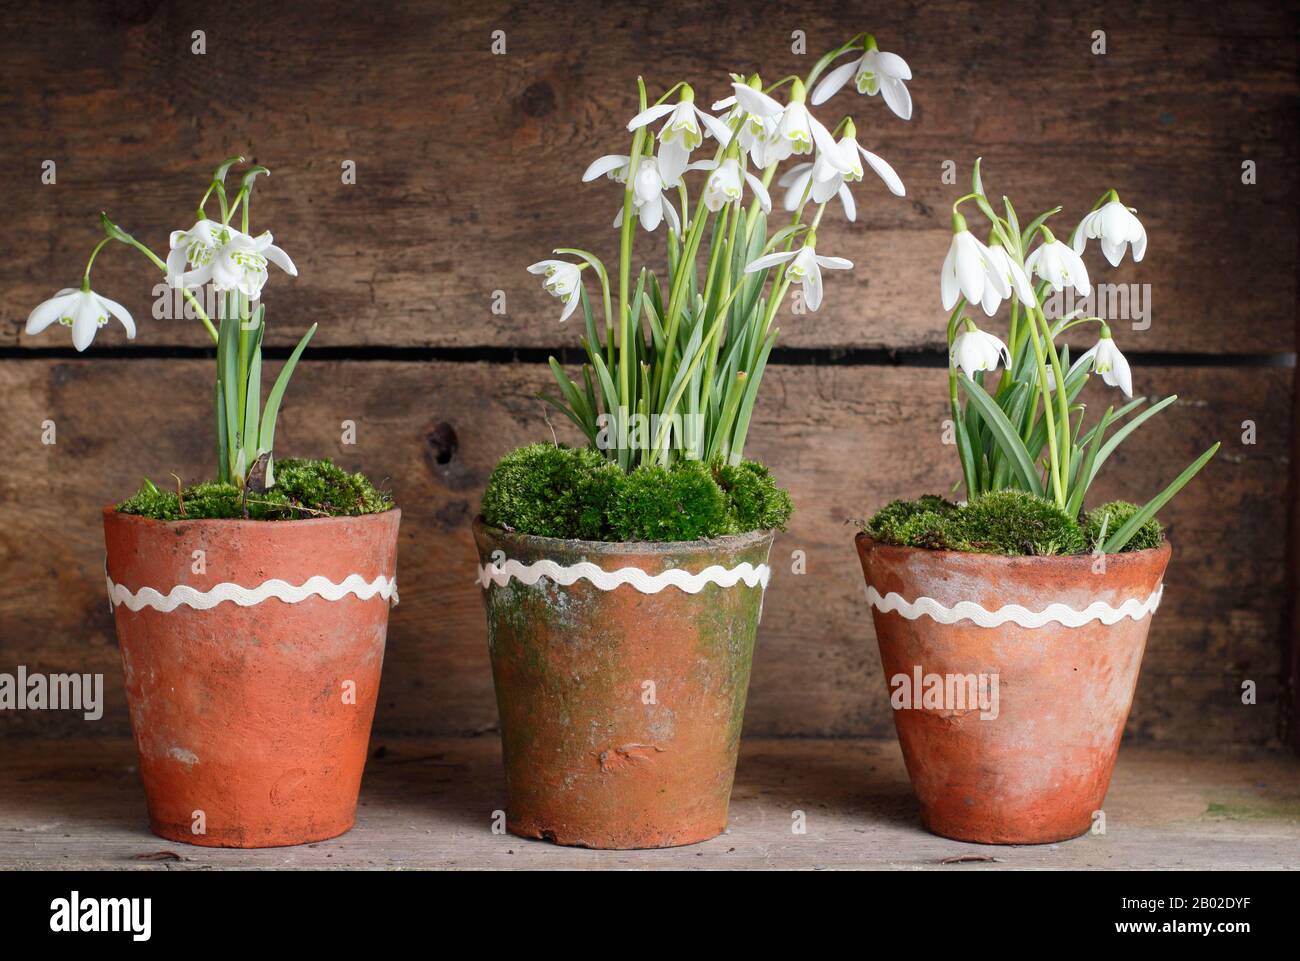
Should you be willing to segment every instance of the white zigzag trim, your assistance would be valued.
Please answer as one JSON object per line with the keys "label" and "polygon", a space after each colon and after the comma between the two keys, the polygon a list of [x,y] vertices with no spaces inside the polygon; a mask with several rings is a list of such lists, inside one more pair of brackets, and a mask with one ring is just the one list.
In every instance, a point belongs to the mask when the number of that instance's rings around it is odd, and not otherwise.
{"label": "white zigzag trim", "polygon": [[360,574],[351,574],[338,584],[321,575],[313,576],[301,585],[294,585],[280,579],[270,579],[252,589],[230,582],[223,582],[204,592],[186,585],[174,586],[166,596],[152,588],[146,587],[134,593],[122,585],[116,584],[106,575],[110,606],[124,605],[133,612],[149,607],[162,612],[171,612],[182,605],[205,611],[227,601],[242,607],[255,606],[272,597],[287,603],[299,603],[315,595],[329,601],[337,601],[350,594],[354,594],[363,601],[377,596],[396,605],[398,601],[395,579],[381,575],[368,582]]}
{"label": "white zigzag trim", "polygon": [[882,598],[874,586],[867,586],[868,604],[882,612],[896,612],[906,619],[915,620],[925,615],[942,624],[952,624],[964,619],[984,628],[992,628],[1011,622],[1025,628],[1039,628],[1053,622],[1072,628],[1082,626],[1096,620],[1110,626],[1127,617],[1137,621],[1154,613],[1160,604],[1164,588],[1162,583],[1145,601],[1134,598],[1125,601],[1117,608],[1099,600],[1080,611],[1059,603],[1050,604],[1044,610],[1036,612],[1017,604],[1006,605],[995,611],[990,611],[975,602],[962,601],[948,607],[928,596],[919,597],[915,602],[909,602],[896,592],[890,592]]}
{"label": "white zigzag trim", "polygon": [[478,582],[484,590],[492,584],[504,587],[513,577],[526,585],[534,585],[544,576],[561,585],[570,586],[580,579],[586,579],[600,590],[609,591],[628,584],[644,594],[655,594],[670,586],[694,595],[710,583],[731,588],[741,581],[747,586],[766,588],[770,578],[770,568],[765,564],[754,566],[745,561],[731,570],[715,564],[695,574],[676,568],[652,575],[636,567],[625,567],[609,572],[593,563],[582,562],[569,566],[562,566],[549,559],[540,560],[526,566],[513,558],[501,564],[478,565]]}

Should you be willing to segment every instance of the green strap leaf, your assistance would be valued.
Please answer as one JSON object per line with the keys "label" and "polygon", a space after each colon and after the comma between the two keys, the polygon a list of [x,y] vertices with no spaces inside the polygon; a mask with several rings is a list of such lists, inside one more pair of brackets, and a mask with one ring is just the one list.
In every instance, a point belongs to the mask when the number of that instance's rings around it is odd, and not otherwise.
{"label": "green strap leaf", "polygon": [[1125,546],[1141,526],[1152,517],[1197,474],[1219,449],[1221,443],[1217,442],[1187,468],[1163,491],[1145,505],[1138,511],[1107,540],[1103,548],[1103,553],[1117,553]]}
{"label": "green strap leaf", "polygon": [[[281,402],[290,378],[299,359],[316,330],[318,325],[313,323],[294,349],[278,376],[268,396],[265,408],[262,415],[259,434],[259,445],[256,454],[273,452],[275,430]],[[271,486],[273,476],[268,468],[268,486]]]}
{"label": "green strap leaf", "polygon": [[994,440],[1011,461],[1024,489],[1043,497],[1043,489],[1028,451],[1006,416],[985,390],[973,382],[964,372],[959,377],[968,397],[977,407],[985,422],[989,426]]}

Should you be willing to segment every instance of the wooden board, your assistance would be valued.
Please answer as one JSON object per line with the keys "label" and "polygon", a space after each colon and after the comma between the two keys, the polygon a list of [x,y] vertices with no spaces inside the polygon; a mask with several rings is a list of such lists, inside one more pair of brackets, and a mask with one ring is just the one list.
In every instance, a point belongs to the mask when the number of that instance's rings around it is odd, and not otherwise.
{"label": "wooden board", "polygon": [[[1283,870],[1300,864],[1300,768],[1289,757],[1255,751],[1231,758],[1130,746],[1122,750],[1104,809],[1106,831],[1057,844],[1007,847],[967,844],[933,836],[922,830],[897,743],[888,741],[772,740],[749,738],[743,742],[726,834],[698,845],[654,851],[598,851],[568,848],[491,832],[493,813],[504,808],[504,785],[496,737],[456,740],[374,739],[355,828],[340,838],[311,845],[257,851],[203,848],[165,841],[149,834],[133,745],[129,739],[0,742],[0,869],[226,870],[230,869],[503,870],[554,869],[852,869],[969,871],[1044,869]],[[793,833],[794,812],[803,812],[806,834]]]}
{"label": "wooden board", "polygon": [[[814,57],[864,28],[910,60],[916,113],[909,125],[888,114],[880,100],[844,92],[821,112],[832,123],[846,110],[858,117],[862,141],[893,163],[909,188],[906,201],[890,197],[874,179],[857,187],[861,219],[850,229],[833,210],[821,232],[819,248],[858,262],[855,271],[828,282],[821,312],[784,320],[783,345],[812,348],[934,349],[943,340],[936,274],[949,242],[948,205],[966,190],[974,157],[985,156],[988,190],[1012,195],[1022,215],[1062,202],[1064,232],[1112,185],[1139,210],[1152,238],[1147,261],[1112,272],[1095,253],[1089,260],[1101,280],[1152,285],[1150,330],[1120,333],[1126,350],[1263,353],[1293,350],[1288,324],[1296,303],[1296,15],[1264,0],[1224,7],[1209,0],[1122,5],[942,2],[897,4],[766,2],[759,11],[699,0],[608,4],[585,0],[560,5],[397,3],[358,8],[340,0],[278,5],[236,1],[217,22],[205,4],[141,2],[30,5],[8,14],[0,45],[7,256],[0,263],[0,347],[65,346],[55,330],[34,341],[19,336],[29,309],[79,277],[103,208],[157,249],[188,219],[210,168],[224,156],[241,151],[276,171],[258,190],[253,225],[270,228],[302,270],[295,283],[277,276],[268,289],[269,343],[291,345],[311,320],[322,323],[316,345],[545,346],[576,343],[576,332],[557,327],[557,306],[523,268],[561,245],[587,246],[615,260],[612,184],[579,184],[583,167],[599,154],[624,151],[638,71],[658,90],[683,77],[696,81],[701,104],[727,93],[727,71],[763,67],[769,79],[810,68]],[[206,344],[198,324],[150,319],[152,268],[127,249],[112,249],[96,268],[95,284],[141,318],[140,344]],[[506,32],[506,54],[491,54],[492,32]],[[795,30],[806,33],[808,55],[790,51]],[[46,160],[57,163],[57,184],[39,181]],[[1240,182],[1245,160],[1257,164],[1257,184]],[[341,164],[356,162],[356,184],[341,183]],[[494,291],[505,291],[507,314],[492,314]],[[1097,29],[1106,30],[1107,53],[1091,53]],[[941,182],[945,161],[956,163],[957,184]],[[637,257],[654,264],[658,248],[642,242]],[[198,28],[206,29],[206,53],[191,53]],[[120,329],[101,335],[105,344],[125,343]]]}
{"label": "wooden board", "polygon": [[[1154,395],[1178,389],[1181,399],[1128,442],[1102,473],[1093,503],[1116,497],[1145,501],[1215,439],[1225,442],[1221,454],[1163,514],[1176,547],[1163,606],[1155,619],[1129,731],[1137,739],[1210,748],[1275,742],[1281,699],[1283,569],[1291,371],[1165,368],[1137,372],[1137,387]],[[281,454],[329,455],[390,485],[405,513],[398,556],[402,604],[393,611],[377,725],[381,732],[450,735],[488,730],[496,719],[469,525],[491,467],[506,449],[551,436],[536,394],[550,375],[541,365],[306,362],[296,372],[276,436]],[[750,735],[887,736],[893,727],[852,541],[852,522],[895,498],[946,489],[958,476],[954,450],[941,444],[945,411],[943,370],[852,366],[769,368],[747,453],[768,463],[792,492],[799,512],[773,552],[774,574],[759,638],[747,718]],[[128,731],[118,660],[104,589],[98,508],[135,490],[143,474],[168,483],[171,470],[192,482],[210,473],[210,364],[189,360],[31,361],[0,363],[0,394],[7,399],[0,435],[8,469],[0,473],[0,665],[26,664],[31,671],[103,671],[108,707],[94,733]],[[86,734],[87,723],[59,712],[0,712],[0,734]],[[342,422],[355,422],[357,445],[341,446]],[[41,445],[42,422],[56,423],[57,444]],[[1257,684],[1257,704],[1242,705],[1242,682]],[[1256,422],[1257,444],[1242,445],[1242,423]],[[805,552],[807,574],[791,574],[793,552]],[[1093,405],[1114,399],[1097,384]],[[556,420],[560,438],[573,436]]]}

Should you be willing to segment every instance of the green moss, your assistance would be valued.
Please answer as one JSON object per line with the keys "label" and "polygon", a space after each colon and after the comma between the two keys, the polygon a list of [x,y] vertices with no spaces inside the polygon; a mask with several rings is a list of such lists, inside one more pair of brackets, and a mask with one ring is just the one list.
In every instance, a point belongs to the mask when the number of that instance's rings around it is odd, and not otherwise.
{"label": "green moss", "polygon": [[627,473],[595,451],[536,443],[503,456],[490,478],[483,498],[482,515],[487,524],[532,535],[602,541],[685,541],[784,527],[793,509],[788,493],[778,487],[765,467],[747,462],[735,466],[707,465],[694,461],[679,461],[671,467],[644,466]]}
{"label": "green moss", "polygon": [[1085,549],[1084,536],[1079,524],[1050,502],[1025,492],[1006,490],[984,494],[966,505],[958,505],[932,495],[913,501],[895,501],[873,516],[865,528],[878,541],[896,545],[979,553],[1046,556],[1079,553]]}
{"label": "green moss", "polygon": [[[274,486],[263,493],[250,493],[247,499],[248,517],[260,520],[287,520],[321,516],[355,516],[389,510],[394,506],[391,496],[377,489],[362,473],[350,474],[327,460],[285,459],[274,463]],[[166,520],[195,519],[226,519],[243,517],[244,498],[241,490],[233,485],[214,482],[193,485],[180,492],[162,489],[147,479],[138,493],[116,506],[119,512]]]}
{"label": "green moss", "polygon": [[1024,491],[1002,490],[981,495],[958,512],[960,536],[966,545],[957,549],[983,553],[1048,556],[1081,553],[1085,548],[1083,533],[1078,523],[1053,503]]}
{"label": "green moss", "polygon": [[634,469],[615,490],[607,511],[610,539],[617,541],[683,541],[715,536],[727,532],[728,507],[726,498],[707,467],[699,462],[687,461],[670,469],[658,466],[644,466]]}
{"label": "green moss", "polygon": [[865,526],[872,537],[882,543],[943,549],[947,546],[946,522],[959,509],[957,505],[937,495],[924,495],[916,501],[895,500],[876,513]]}
{"label": "green moss", "polygon": [[784,529],[793,511],[793,504],[788,492],[778,486],[767,467],[755,462],[746,461],[736,465],[718,465],[713,472],[713,478],[725,495],[727,502],[727,532],[742,533],[757,530]]}
{"label": "green moss", "polygon": [[616,482],[607,469],[619,470],[594,451],[539,443],[520,448],[504,456],[491,474],[482,502],[482,515],[489,525],[546,537],[592,539],[605,525],[604,511],[608,493]]}
{"label": "green moss", "polygon": [[[1093,549],[1102,539],[1102,530],[1104,525],[1107,537],[1111,536],[1139,510],[1138,505],[1124,501],[1114,501],[1095,508],[1087,513],[1084,526],[1084,535],[1089,549]],[[1163,529],[1158,520],[1153,517],[1140,526],[1120,552],[1138,551],[1158,547],[1164,540]]]}

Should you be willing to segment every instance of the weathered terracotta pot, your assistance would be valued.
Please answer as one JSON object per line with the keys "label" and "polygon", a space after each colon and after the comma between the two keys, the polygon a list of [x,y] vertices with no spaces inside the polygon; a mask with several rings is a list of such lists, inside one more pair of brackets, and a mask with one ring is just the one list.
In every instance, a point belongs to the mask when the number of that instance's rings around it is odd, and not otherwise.
{"label": "weathered terracotta pot", "polygon": [[[279,522],[227,520],[161,522],[104,509],[108,577],[125,674],[128,701],[152,830],[168,840],[209,846],[260,847],[297,844],[334,837],[352,827],[380,680],[400,512]],[[247,607],[223,597],[241,594]]]}
{"label": "weathered terracotta pot", "polygon": [[[1072,838],[1089,830],[1106,794],[1136,684],[1151,617],[1171,551],[1167,543],[1153,550],[1105,556],[1104,571],[1093,556],[1009,557],[892,547],[859,533],[857,542],[900,743],[925,827],[941,836],[982,843],[1044,843]],[[960,683],[940,702],[906,701],[898,692],[916,692],[918,673],[950,680],[983,676],[989,695],[982,705],[953,700]],[[1022,627],[1005,605],[1020,605],[1016,619],[1043,625]],[[970,601],[992,614],[954,606]],[[981,627],[971,617],[1002,624]],[[1086,622],[1067,627],[1061,620]]]}
{"label": "weathered terracotta pot", "polygon": [[[475,522],[506,773],[508,830],[517,835],[594,848],[641,848],[683,845],[718,836],[726,827],[756,631],[761,612],[772,532],[763,532],[685,543],[604,543],[560,540],[507,533]],[[695,594],[665,583],[665,579],[705,580],[724,569],[731,586],[707,582]],[[636,569],[649,594],[626,582],[614,587],[603,572]],[[608,582],[603,590],[591,578]]]}

